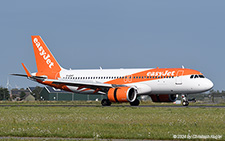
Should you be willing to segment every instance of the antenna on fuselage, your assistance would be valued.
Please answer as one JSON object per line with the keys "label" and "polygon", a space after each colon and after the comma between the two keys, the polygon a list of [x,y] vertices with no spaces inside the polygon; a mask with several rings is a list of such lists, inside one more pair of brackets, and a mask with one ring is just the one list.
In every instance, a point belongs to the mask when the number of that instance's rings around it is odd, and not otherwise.
{"label": "antenna on fuselage", "polygon": [[185,68],[182,64],[182,69],[184,69]]}

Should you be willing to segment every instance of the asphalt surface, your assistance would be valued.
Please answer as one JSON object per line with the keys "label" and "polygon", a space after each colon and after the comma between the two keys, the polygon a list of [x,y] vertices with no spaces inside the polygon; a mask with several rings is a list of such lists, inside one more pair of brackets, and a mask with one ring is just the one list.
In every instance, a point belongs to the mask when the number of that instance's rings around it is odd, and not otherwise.
{"label": "asphalt surface", "polygon": [[[216,106],[210,105],[191,105],[187,106],[177,105],[141,105],[137,106],[123,105],[113,105],[109,106],[103,106],[106,107],[144,107],[148,108],[149,106],[149,108],[154,107],[160,107],[164,108],[162,107],[177,108],[225,108],[225,106],[218,106],[214,105]],[[100,105],[0,105],[0,107],[103,107]]]}

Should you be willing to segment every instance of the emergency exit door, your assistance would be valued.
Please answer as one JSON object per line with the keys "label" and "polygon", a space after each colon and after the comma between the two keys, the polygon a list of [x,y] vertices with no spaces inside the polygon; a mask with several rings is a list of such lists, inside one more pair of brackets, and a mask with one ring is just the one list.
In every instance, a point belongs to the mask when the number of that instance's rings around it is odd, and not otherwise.
{"label": "emergency exit door", "polygon": [[179,70],[177,73],[176,79],[175,82],[176,80],[175,84],[178,85],[182,85],[182,77],[184,73],[184,70]]}

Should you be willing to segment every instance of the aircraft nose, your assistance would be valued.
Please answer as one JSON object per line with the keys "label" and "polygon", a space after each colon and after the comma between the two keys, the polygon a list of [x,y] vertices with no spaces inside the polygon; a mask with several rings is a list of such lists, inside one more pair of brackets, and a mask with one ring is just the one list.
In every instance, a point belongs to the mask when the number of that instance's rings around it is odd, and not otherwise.
{"label": "aircraft nose", "polygon": [[206,90],[208,90],[212,89],[214,85],[212,81],[208,79],[206,79]]}

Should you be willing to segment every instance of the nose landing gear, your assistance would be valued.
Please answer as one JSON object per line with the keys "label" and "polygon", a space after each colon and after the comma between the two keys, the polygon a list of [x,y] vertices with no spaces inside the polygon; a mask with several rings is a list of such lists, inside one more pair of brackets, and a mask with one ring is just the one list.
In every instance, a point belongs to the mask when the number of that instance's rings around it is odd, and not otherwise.
{"label": "nose landing gear", "polygon": [[189,104],[187,97],[187,95],[182,95],[182,105],[184,106],[188,106]]}

